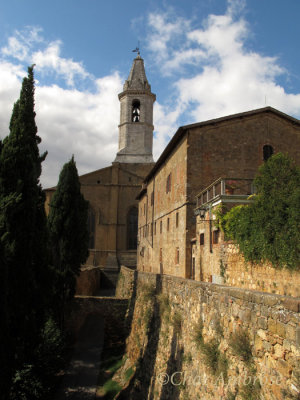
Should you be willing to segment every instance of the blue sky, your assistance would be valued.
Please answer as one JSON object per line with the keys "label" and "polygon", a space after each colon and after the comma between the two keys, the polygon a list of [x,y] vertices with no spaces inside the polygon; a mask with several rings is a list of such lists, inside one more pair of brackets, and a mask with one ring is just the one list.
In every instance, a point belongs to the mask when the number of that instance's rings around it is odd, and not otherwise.
{"label": "blue sky", "polygon": [[154,0],[64,0],[47,2],[38,0],[0,0],[0,138],[6,137],[13,103],[18,98],[22,79],[26,74],[27,66],[35,62],[37,124],[42,141],[41,150],[48,149],[48,156],[43,165],[42,183],[44,187],[55,185],[62,166],[74,153],[80,175],[111,164],[115,156],[118,140],[119,106],[117,95],[122,89],[122,84],[127,77],[134,57],[132,51],[140,40],[141,54],[145,61],[147,77],[157,98],[154,110],[155,137],[154,142],[154,155],[156,159],[179,126],[269,105],[300,119],[300,64],[299,49],[300,26],[298,22],[300,11],[300,2],[296,0],[169,0],[162,1]]}

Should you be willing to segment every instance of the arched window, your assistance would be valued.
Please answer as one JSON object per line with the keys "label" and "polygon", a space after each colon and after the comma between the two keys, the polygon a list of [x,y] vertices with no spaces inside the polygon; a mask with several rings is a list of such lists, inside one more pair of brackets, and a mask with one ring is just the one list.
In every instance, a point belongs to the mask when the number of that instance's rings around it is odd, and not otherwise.
{"label": "arched window", "polygon": [[127,216],[127,246],[128,250],[136,250],[137,248],[137,243],[138,223],[138,211],[137,207],[134,206],[129,209]]}
{"label": "arched window", "polygon": [[139,122],[140,120],[140,101],[138,100],[134,100],[132,103],[132,122]]}
{"label": "arched window", "polygon": [[88,222],[87,220],[88,225],[89,237],[89,249],[94,249],[95,247],[95,214],[94,210],[90,207],[89,206],[88,213]]}
{"label": "arched window", "polygon": [[270,145],[264,145],[263,148],[263,160],[266,161],[273,155],[274,151],[273,152],[273,147]]}

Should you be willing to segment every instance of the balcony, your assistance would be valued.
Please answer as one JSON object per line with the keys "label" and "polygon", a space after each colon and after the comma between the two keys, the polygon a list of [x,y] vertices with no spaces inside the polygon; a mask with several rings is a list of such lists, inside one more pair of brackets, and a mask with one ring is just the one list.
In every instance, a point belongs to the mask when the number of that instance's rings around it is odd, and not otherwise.
{"label": "balcony", "polygon": [[246,204],[251,202],[250,196],[255,193],[255,189],[253,183],[253,179],[227,178],[220,178],[209,186],[199,193],[196,197],[196,209],[202,209],[204,210],[208,208],[208,206],[213,207],[221,203],[227,203]]}

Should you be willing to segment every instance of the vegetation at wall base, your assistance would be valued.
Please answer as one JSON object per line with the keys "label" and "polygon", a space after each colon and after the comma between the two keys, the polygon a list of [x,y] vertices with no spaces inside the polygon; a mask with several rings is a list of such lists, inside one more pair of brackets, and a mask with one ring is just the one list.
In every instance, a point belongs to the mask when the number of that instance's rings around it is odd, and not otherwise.
{"label": "vegetation at wall base", "polygon": [[[220,342],[215,338],[212,339],[205,342],[203,336],[203,323],[201,318],[195,326],[194,335],[193,339],[197,347],[201,352],[203,356],[203,362],[209,369],[213,375],[221,378],[226,383],[228,379],[228,360],[225,354],[221,352],[219,348]],[[221,327],[217,327],[217,330],[220,331]]]}
{"label": "vegetation at wall base", "polygon": [[[118,336],[114,335],[108,337],[106,334],[104,342],[103,351],[101,355],[101,363],[98,381],[97,385],[98,385],[96,398],[106,400],[112,400],[122,389],[121,385],[113,379],[113,375],[123,366],[126,359],[124,355],[125,349],[124,343]],[[131,375],[131,370],[127,373]]]}
{"label": "vegetation at wall base", "polygon": [[254,182],[256,193],[253,197],[253,203],[234,207],[224,215],[218,214],[221,228],[225,231],[226,238],[235,240],[246,261],[257,263],[269,262],[276,268],[286,267],[292,270],[300,270],[300,188],[300,168],[286,155],[279,153],[269,158],[260,168]]}
{"label": "vegetation at wall base", "polygon": [[229,342],[229,344],[236,355],[242,358],[245,363],[250,364],[252,360],[253,356],[252,355],[252,349],[248,333],[244,330],[236,330],[238,331],[234,332]]}

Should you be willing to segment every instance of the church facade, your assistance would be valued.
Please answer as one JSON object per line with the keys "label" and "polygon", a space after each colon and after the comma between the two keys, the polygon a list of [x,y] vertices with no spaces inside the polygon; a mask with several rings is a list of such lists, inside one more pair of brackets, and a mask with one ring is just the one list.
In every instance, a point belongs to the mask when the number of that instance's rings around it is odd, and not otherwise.
{"label": "church facade", "polygon": [[[124,83],[123,92],[119,94],[120,108],[119,141],[118,152],[112,165],[92,172],[79,177],[81,185],[81,190],[85,198],[89,203],[89,229],[90,233],[89,256],[86,264],[90,266],[99,266],[106,270],[117,271],[121,263],[130,266],[136,266],[137,231],[138,215],[138,202],[136,198],[141,189],[143,181],[154,165],[152,152],[153,134],[153,104],[156,98],[152,92],[145,73],[144,62],[139,54],[134,60],[128,79]],[[56,188],[46,189],[46,210],[49,211],[49,203]]]}

